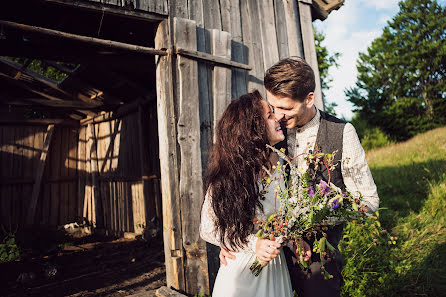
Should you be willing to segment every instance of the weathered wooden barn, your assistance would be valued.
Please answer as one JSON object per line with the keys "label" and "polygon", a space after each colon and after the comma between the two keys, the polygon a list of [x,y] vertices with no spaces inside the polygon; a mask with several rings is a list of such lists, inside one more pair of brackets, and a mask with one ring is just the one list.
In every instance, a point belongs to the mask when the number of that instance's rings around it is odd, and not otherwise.
{"label": "weathered wooden barn", "polygon": [[[82,218],[90,223],[95,231],[122,236],[127,233],[141,233],[152,218],[162,218],[167,285],[188,293],[209,292],[219,262],[214,250],[200,239],[198,230],[203,192],[202,177],[216,121],[231,99],[255,88],[263,91],[263,73],[282,57],[303,56],[318,74],[312,24],[313,19],[325,19],[332,10],[340,7],[344,0],[42,0],[17,0],[2,4],[0,13],[0,223],[4,226],[44,225],[54,227]],[[317,89],[317,106],[323,108],[319,83]]]}

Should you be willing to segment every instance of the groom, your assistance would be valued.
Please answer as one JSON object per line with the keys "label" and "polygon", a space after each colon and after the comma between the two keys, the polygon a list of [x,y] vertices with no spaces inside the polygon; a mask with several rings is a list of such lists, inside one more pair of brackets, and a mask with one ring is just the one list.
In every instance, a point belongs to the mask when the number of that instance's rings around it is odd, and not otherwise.
{"label": "groom", "polygon": [[[344,191],[347,187],[354,195],[360,192],[363,196],[363,201],[367,204],[369,212],[374,212],[378,208],[379,199],[374,181],[365,158],[365,154],[355,130],[352,125],[316,108],[314,95],[315,83],[314,71],[302,58],[288,58],[280,61],[267,70],[264,79],[264,84],[267,91],[267,99],[274,111],[276,118],[285,128],[287,154],[291,156],[299,156],[294,159],[301,173],[309,169],[302,153],[318,150],[324,153],[332,153],[337,150],[333,164],[338,164],[331,174],[331,181]],[[320,262],[316,254],[310,255],[314,239],[307,241],[305,251],[312,260],[310,268],[312,273],[307,276],[292,261],[292,251],[285,250],[293,288],[297,292],[299,297],[331,297],[340,296],[342,260],[337,246],[342,237],[343,224],[340,223],[327,231],[327,238],[336,248],[335,260],[325,265],[326,269],[334,278],[326,281],[321,274]],[[235,257],[223,249],[220,254],[221,263],[225,263],[225,257]],[[322,173],[324,180],[328,180],[328,175],[326,171]]]}

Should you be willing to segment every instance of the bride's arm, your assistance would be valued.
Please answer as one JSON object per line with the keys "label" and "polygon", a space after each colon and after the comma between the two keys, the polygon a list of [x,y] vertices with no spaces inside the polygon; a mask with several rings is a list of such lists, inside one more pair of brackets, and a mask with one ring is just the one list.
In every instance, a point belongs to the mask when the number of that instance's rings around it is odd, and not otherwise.
{"label": "bride's arm", "polygon": [[[215,229],[215,224],[216,218],[211,203],[211,199],[210,191],[208,190],[205,197],[201,212],[200,233],[200,237],[204,240],[208,242],[217,246],[221,246],[220,238]],[[256,251],[256,246],[258,239],[255,234],[248,235],[248,241],[246,246],[241,249],[239,247],[238,251],[249,251],[255,253]]]}

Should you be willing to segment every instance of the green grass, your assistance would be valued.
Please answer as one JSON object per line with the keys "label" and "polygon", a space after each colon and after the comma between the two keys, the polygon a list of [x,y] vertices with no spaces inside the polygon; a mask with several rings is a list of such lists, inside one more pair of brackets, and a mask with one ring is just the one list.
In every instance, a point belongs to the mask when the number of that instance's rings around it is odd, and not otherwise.
{"label": "green grass", "polygon": [[345,262],[343,273],[345,280],[342,296],[446,296],[446,126],[419,135],[405,142],[391,145],[367,152],[367,159],[377,186],[380,199],[380,206],[386,209],[380,211],[380,220],[384,228],[390,231],[392,236],[398,237],[397,245],[382,244],[367,250],[371,239],[356,225],[348,225],[344,233],[345,238],[341,246]]}

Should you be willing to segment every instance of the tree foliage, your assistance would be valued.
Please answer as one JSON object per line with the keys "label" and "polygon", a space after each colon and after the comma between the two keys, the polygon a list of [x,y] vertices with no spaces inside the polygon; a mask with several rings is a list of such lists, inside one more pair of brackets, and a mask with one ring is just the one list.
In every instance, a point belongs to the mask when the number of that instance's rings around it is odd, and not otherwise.
{"label": "tree foliage", "polygon": [[[333,80],[328,72],[331,67],[339,67],[337,61],[341,53],[336,52],[332,54],[329,53],[327,48],[324,46],[322,44],[325,39],[324,33],[317,31],[314,27],[314,33],[316,52],[321,83],[321,89],[323,98],[326,99],[325,91],[330,88],[330,84]],[[325,107],[326,111],[332,114],[336,115],[334,108],[338,105],[334,102],[329,103],[325,102]]]}
{"label": "tree foliage", "polygon": [[446,9],[438,4],[436,0],[406,0],[399,3],[400,10],[384,29],[382,35],[373,41],[366,53],[360,53],[357,63],[358,76],[356,86],[345,91],[348,100],[356,106],[360,117],[367,120],[370,125],[379,127],[384,131],[399,140],[406,139],[419,133],[446,124],[446,84],[445,80],[446,72]]}

